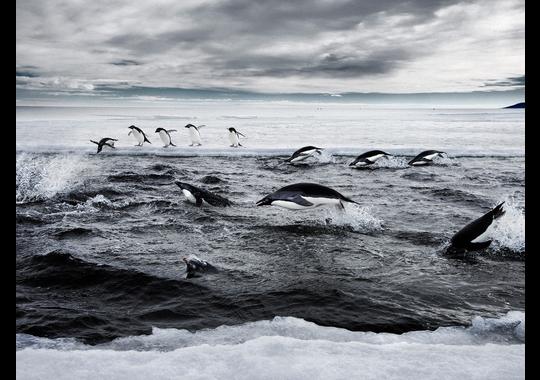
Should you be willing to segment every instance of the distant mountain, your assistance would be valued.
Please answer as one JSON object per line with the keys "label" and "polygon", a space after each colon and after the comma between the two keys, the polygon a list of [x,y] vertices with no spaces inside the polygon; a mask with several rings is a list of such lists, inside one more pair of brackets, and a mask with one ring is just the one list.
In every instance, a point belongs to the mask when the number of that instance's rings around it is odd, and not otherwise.
{"label": "distant mountain", "polygon": [[505,107],[503,107],[507,109],[514,108],[523,108],[524,110],[525,106],[525,102],[519,102],[521,103],[517,103],[513,105]]}

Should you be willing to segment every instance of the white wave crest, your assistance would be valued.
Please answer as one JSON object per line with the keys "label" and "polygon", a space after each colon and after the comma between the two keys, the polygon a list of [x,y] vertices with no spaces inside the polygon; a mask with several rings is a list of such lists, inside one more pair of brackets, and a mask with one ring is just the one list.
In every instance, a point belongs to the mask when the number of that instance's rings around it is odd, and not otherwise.
{"label": "white wave crest", "polygon": [[52,156],[48,156],[25,153],[19,153],[16,158],[16,202],[19,203],[48,199],[60,193],[72,190],[84,182],[80,175],[87,166],[87,162],[85,158],[81,156],[58,155]]}
{"label": "white wave crest", "polygon": [[474,318],[471,327],[441,327],[434,331],[416,331],[403,334],[356,332],[334,327],[325,327],[294,317],[276,317],[272,320],[252,322],[236,326],[224,326],[192,332],[186,330],[154,328],[151,335],[120,338],[109,343],[92,346],[76,343],[70,339],[56,339],[38,338],[23,334],[17,334],[16,368],[18,379],[87,379],[91,378],[112,379],[174,379],[178,378],[201,379],[343,379],[353,378],[374,379],[450,379],[459,378],[524,379],[524,312],[512,311],[499,318]]}

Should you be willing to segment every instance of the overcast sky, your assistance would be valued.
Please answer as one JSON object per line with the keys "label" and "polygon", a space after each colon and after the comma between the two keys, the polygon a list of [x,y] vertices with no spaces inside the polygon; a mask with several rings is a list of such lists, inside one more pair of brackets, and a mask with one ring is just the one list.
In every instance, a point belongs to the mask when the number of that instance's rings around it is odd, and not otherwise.
{"label": "overcast sky", "polygon": [[365,92],[407,93],[416,92],[443,92],[516,89],[524,86],[524,0],[489,0],[485,1],[425,0],[398,1],[390,0],[281,0],[277,1],[245,0],[198,1],[186,0],[119,1],[115,0],[17,0],[16,84],[18,89],[57,92],[94,93],[112,88],[149,87],[208,89],[214,88],[266,92],[297,92],[320,93]]}

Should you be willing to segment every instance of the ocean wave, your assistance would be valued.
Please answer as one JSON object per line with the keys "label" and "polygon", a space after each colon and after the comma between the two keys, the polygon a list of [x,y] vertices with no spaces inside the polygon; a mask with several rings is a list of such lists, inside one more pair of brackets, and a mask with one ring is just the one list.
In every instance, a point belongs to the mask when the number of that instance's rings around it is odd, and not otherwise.
{"label": "ocean wave", "polygon": [[109,265],[91,262],[78,258],[67,252],[55,250],[42,255],[34,255],[21,261],[21,271],[20,282],[27,285],[72,289],[96,286],[105,289],[114,289],[118,293],[129,294],[134,291],[147,287],[147,290],[161,288],[160,295],[165,296],[176,296],[182,293],[181,287],[193,288],[192,285],[178,280],[156,277],[145,273],[130,269],[117,268]]}
{"label": "ocean wave", "polygon": [[[238,149],[227,147],[204,146],[198,147],[171,147],[165,148],[150,146],[145,146],[143,150],[139,147],[126,146],[111,150],[101,152],[99,156],[113,156],[117,155],[136,156],[193,157],[205,156],[210,157],[273,157],[278,156],[289,157],[298,147],[270,147],[266,146],[256,147],[245,147]],[[525,157],[525,149],[486,149],[482,150],[446,149],[449,157],[445,159],[441,159],[440,164],[446,164],[453,165],[457,164],[455,158],[467,158],[498,157],[502,158]],[[76,147],[54,146],[18,146],[16,150],[17,154],[24,153],[38,153],[42,154],[57,153],[91,156],[95,155],[95,147],[84,145]],[[324,151],[333,156],[345,156],[352,159],[362,152],[373,148],[365,145],[365,147],[325,147]],[[396,148],[388,147],[384,150],[396,157],[402,157],[408,161],[418,154],[420,150],[416,148]]]}
{"label": "ocean wave", "polygon": [[203,379],[229,378],[234,379],[342,379],[357,375],[367,379],[414,379],[469,378],[512,379],[524,378],[524,358],[525,312],[512,311],[497,318],[475,317],[469,327],[441,327],[433,331],[414,331],[403,334],[356,332],[338,328],[320,326],[299,318],[281,317],[233,326],[226,326],[196,331],[154,328],[151,335],[123,337],[104,344],[90,346],[68,338],[50,339],[21,334],[16,335],[17,378],[98,378],[163,379],[177,378],[180,374],[188,378]]}
{"label": "ocean wave", "polygon": [[383,220],[373,215],[373,211],[372,207],[358,205],[345,203],[345,209],[338,209],[334,207],[322,207],[317,209],[307,210],[300,213],[293,213],[284,210],[279,213],[280,217],[271,224],[267,225],[262,225],[261,228],[273,228],[306,234],[314,235],[322,233],[340,233],[346,230],[368,234],[382,231],[383,227]]}
{"label": "ocean wave", "polygon": [[25,153],[21,153],[16,156],[16,203],[24,203],[47,200],[58,194],[65,193],[76,189],[84,183],[84,177],[80,174],[89,169],[88,161],[83,156],[53,155],[41,155]]}

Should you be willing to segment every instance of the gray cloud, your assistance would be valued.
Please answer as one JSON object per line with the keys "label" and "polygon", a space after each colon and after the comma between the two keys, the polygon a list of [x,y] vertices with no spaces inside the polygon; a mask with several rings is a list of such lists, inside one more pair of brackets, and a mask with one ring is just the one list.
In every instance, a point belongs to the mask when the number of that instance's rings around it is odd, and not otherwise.
{"label": "gray cloud", "polygon": [[484,86],[489,87],[493,86],[500,87],[508,87],[525,86],[525,75],[521,75],[523,76],[510,77],[503,80],[492,80],[487,83],[484,84]]}
{"label": "gray cloud", "polygon": [[[337,92],[360,88],[376,91],[401,91],[413,85],[416,90],[477,89],[484,86],[504,87],[521,85],[517,78],[523,71],[524,33],[523,0],[431,0],[381,0],[377,1],[345,0],[318,0],[278,1],[226,0],[201,2],[197,0],[145,2],[95,0],[91,2],[59,0],[40,1],[22,0],[17,2],[17,77],[27,79],[16,82],[19,88],[51,87],[55,91],[85,90],[96,91],[100,83],[128,83],[133,86],[199,88],[219,87],[261,91],[275,90]],[[496,58],[498,65],[487,64]],[[488,78],[510,78],[503,81]]]}
{"label": "gray cloud", "polygon": [[113,65],[120,66],[137,66],[142,64],[141,62],[134,60],[126,59],[122,59],[117,61],[109,62]]}

